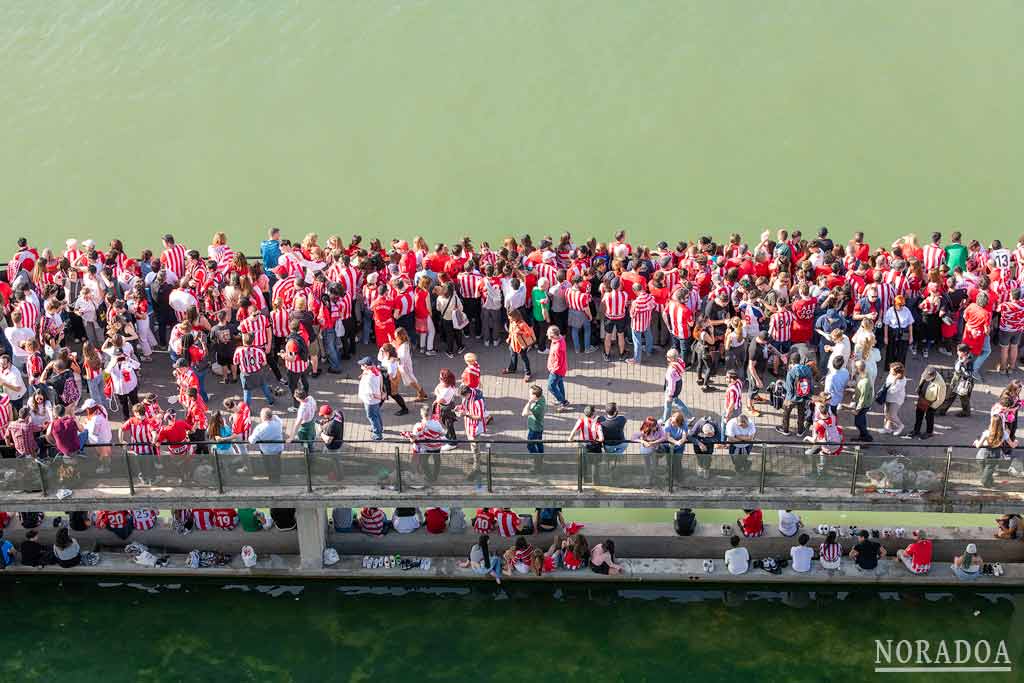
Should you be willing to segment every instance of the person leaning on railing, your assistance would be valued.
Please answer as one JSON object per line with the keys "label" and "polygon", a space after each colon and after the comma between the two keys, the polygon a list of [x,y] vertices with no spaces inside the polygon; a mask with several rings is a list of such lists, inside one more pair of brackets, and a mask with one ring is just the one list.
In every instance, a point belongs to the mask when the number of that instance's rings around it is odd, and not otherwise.
{"label": "person leaning on railing", "polygon": [[260,422],[254,427],[249,439],[249,443],[257,446],[261,454],[270,483],[279,483],[282,469],[281,460],[281,454],[284,448],[284,428],[282,422],[269,407],[264,407],[260,413]]}
{"label": "person leaning on railing", "polygon": [[1017,440],[1011,440],[1008,433],[1005,429],[1001,416],[992,414],[989,426],[974,443],[978,450],[976,458],[980,463],[982,467],[980,482],[983,487],[989,488],[993,486],[995,472],[1004,452],[1009,453],[1017,446]]}

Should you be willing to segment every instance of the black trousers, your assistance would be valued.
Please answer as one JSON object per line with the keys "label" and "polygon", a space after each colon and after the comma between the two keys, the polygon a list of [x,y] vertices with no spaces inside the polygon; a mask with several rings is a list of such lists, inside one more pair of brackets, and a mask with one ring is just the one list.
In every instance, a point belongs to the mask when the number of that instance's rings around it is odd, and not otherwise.
{"label": "black trousers", "polygon": [[481,300],[478,298],[463,298],[463,309],[469,320],[469,324],[464,331],[467,336],[480,336],[482,332]]}
{"label": "black trousers", "polygon": [[297,373],[289,370],[287,373],[287,379],[294,407],[298,407],[298,401],[294,399],[294,394],[299,385],[308,393],[309,389],[308,372]]}
{"label": "black trousers", "polygon": [[279,353],[284,349],[285,338],[275,336],[272,338],[270,351],[267,355],[267,364],[279,382],[283,376],[280,367]]}

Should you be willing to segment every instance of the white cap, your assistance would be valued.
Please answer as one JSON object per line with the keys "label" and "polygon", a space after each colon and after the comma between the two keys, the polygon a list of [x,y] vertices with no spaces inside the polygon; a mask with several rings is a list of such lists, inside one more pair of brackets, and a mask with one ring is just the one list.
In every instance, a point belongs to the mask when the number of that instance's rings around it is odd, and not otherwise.
{"label": "white cap", "polygon": [[969,543],[966,547],[966,552],[970,554],[977,554],[977,548],[975,543]]}

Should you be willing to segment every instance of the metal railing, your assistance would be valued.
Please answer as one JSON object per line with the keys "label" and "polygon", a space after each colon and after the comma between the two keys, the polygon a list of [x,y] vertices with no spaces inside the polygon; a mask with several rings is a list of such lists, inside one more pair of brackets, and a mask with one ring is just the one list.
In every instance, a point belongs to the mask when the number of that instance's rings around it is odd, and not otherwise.
{"label": "metal railing", "polygon": [[[845,445],[835,456],[814,451],[823,444],[759,441],[738,448],[736,444],[714,443],[708,453],[695,452],[694,443],[644,452],[638,444],[629,443],[624,453],[613,453],[591,446],[561,441],[543,442],[545,453],[527,452],[524,441],[453,444],[456,448],[442,452],[413,453],[409,444],[352,441],[331,452],[318,442],[279,442],[280,454],[267,455],[251,444],[199,442],[192,446],[208,452],[175,455],[164,448],[160,454],[135,454],[130,445],[87,446],[82,455],[0,458],[0,500],[9,493],[36,493],[45,498],[56,496],[61,489],[94,489],[112,497],[132,497],[151,488],[236,493],[270,489],[312,492],[376,488],[398,493],[467,489],[488,493],[517,491],[603,494],[637,492],[673,494],[698,491],[776,491],[789,489],[852,496],[916,494],[939,507],[968,495],[1010,500],[1024,493],[1024,460],[1009,455],[978,461],[976,447],[899,442]],[[495,446],[516,444],[510,452]]]}

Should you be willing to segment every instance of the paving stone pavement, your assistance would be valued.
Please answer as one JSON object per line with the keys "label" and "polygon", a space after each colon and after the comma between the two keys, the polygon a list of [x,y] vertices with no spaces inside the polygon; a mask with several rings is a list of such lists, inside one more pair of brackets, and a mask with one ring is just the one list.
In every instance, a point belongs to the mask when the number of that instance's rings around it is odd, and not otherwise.
{"label": "paving stone pavement", "polygon": [[[617,401],[620,412],[628,417],[626,436],[632,435],[646,416],[661,417],[664,350],[655,347],[655,353],[636,366],[620,361],[605,362],[602,353],[578,354],[569,349],[566,391],[574,411],[561,413],[554,410],[551,397],[546,390],[546,356],[532,350],[529,355],[534,374],[531,382],[525,382],[522,367],[516,376],[499,374],[509,361],[507,347],[486,348],[476,339],[467,341],[467,350],[477,354],[482,370],[482,388],[493,420],[484,439],[494,441],[494,452],[525,452],[525,444],[499,442],[522,441],[526,438],[526,419],[520,415],[533,382],[544,388],[549,407],[546,419],[545,440],[565,440],[584,405],[593,403],[600,411],[608,401]],[[988,411],[1008,382],[1007,378],[987,371],[984,382],[976,384],[972,399],[971,418],[956,417],[956,406],[944,417],[937,417],[935,437],[927,441],[900,439],[879,432],[882,411],[875,405],[869,415],[869,427],[877,440],[893,446],[871,448],[871,452],[907,450],[912,444],[921,444],[925,450],[915,448],[913,452],[944,457],[947,444],[965,447],[955,450],[956,457],[975,457],[969,446],[987,425]],[[324,374],[311,380],[311,390],[317,401],[343,410],[347,418],[346,437],[350,442],[370,439],[368,422],[356,394],[359,370],[351,360],[345,362],[343,375]],[[688,370],[681,397],[696,415],[720,416],[725,404],[724,371],[721,367],[716,375],[717,391],[705,393],[695,384],[695,373]],[[389,401],[384,407],[385,443],[365,446],[374,450],[389,451],[402,442],[399,432],[409,429],[418,418],[419,404],[409,400],[415,392],[402,387],[411,412],[403,417],[393,416],[397,406]],[[431,394],[442,368],[450,368],[458,378],[465,366],[461,357],[449,358],[443,353],[428,357],[417,352],[414,358],[414,371],[427,393]],[[167,397],[176,394],[166,353],[157,353],[155,362],[143,366],[143,391],[155,391],[165,406]],[[940,368],[952,368],[952,358],[934,352],[928,360],[909,356],[908,397],[900,414],[909,431],[914,419],[914,388],[927,362]],[[781,423],[781,414],[766,403],[757,404],[763,415],[756,418],[758,440],[798,442],[797,437],[784,438],[772,428]],[[212,374],[206,378],[211,407],[218,407],[226,396],[240,396],[239,384],[221,385]],[[840,422],[849,437],[856,434],[851,410],[840,409]],[[275,406],[288,424],[291,420],[282,396]],[[266,404],[261,396],[253,398],[253,416]],[[360,346],[356,358],[376,352],[376,347]],[[464,437],[461,419],[457,424],[458,437]],[[552,444],[547,450],[571,449],[567,443],[563,448]]]}

